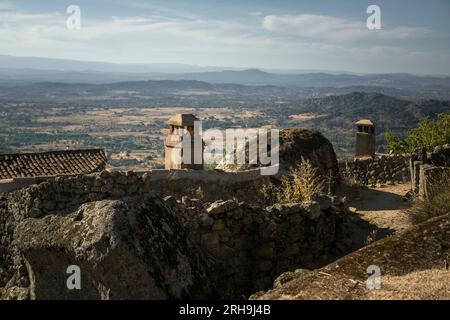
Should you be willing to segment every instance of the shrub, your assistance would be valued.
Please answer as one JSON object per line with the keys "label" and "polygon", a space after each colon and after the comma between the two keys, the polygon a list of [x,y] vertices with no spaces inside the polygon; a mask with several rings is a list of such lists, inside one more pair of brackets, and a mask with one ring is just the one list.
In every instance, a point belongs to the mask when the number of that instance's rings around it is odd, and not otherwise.
{"label": "shrub", "polygon": [[428,151],[432,151],[435,147],[449,143],[450,143],[450,113],[443,114],[440,114],[436,120],[434,121],[427,119],[422,120],[416,128],[409,130],[406,138],[402,138],[393,134],[389,129],[386,130],[385,135],[388,151],[392,153],[409,153],[415,151],[416,149],[425,147]]}
{"label": "shrub", "polygon": [[309,160],[306,160],[302,157],[298,167],[291,169],[290,176],[282,176],[280,186],[270,183],[261,187],[260,191],[264,204],[269,205],[276,203],[297,203],[310,200],[313,194],[323,192],[325,188],[324,182],[317,173],[317,169],[313,167]]}
{"label": "shrub", "polygon": [[409,215],[410,221],[414,224],[420,223],[430,219],[436,217],[446,214],[450,212],[450,174],[448,173],[442,176],[439,180],[434,182],[432,186],[431,195],[428,199],[417,200],[413,206],[409,211]]}

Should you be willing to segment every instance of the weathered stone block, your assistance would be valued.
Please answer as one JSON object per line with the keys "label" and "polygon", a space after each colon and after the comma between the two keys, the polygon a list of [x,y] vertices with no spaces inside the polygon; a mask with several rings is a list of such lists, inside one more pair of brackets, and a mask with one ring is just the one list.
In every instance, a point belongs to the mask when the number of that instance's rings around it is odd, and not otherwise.
{"label": "weathered stone block", "polygon": [[233,200],[228,200],[224,201],[218,200],[210,205],[207,209],[208,214],[219,214],[224,213],[230,211],[234,209],[238,206],[237,202]]}

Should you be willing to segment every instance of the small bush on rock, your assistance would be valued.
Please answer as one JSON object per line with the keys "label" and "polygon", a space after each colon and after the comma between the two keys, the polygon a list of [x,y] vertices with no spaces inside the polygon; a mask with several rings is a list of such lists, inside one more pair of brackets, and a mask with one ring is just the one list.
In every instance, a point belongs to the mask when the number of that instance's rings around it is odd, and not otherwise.
{"label": "small bush on rock", "polygon": [[313,167],[309,160],[305,160],[302,156],[300,164],[296,168],[292,168],[290,172],[290,176],[283,176],[281,179],[281,184],[278,186],[272,183],[265,185],[264,184],[260,190],[263,203],[267,205],[272,205],[275,203],[298,203],[311,200],[311,197],[315,194],[324,192],[325,184],[322,178],[317,174],[317,169]]}

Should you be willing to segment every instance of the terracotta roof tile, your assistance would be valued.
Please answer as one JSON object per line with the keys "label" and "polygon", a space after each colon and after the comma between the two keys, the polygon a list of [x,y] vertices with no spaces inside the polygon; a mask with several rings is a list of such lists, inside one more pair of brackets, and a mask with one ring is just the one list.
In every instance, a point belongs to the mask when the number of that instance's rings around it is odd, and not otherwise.
{"label": "terracotta roof tile", "polygon": [[103,149],[90,149],[86,150],[67,150],[36,153],[0,154],[0,179],[9,179],[17,177],[28,177],[47,176],[68,175],[85,174],[100,171],[104,169],[106,165],[106,156]]}

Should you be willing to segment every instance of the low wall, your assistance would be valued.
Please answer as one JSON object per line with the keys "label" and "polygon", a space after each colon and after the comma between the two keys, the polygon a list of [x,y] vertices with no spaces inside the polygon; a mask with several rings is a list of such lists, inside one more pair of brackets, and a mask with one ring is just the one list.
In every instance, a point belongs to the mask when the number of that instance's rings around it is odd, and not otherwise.
{"label": "low wall", "polygon": [[56,178],[54,177],[37,177],[33,178],[20,178],[4,179],[0,180],[0,194],[9,192],[10,191],[26,187],[34,184],[38,184],[45,181],[50,180]]}
{"label": "low wall", "polygon": [[433,198],[437,193],[441,192],[442,186],[448,187],[450,184],[450,167],[437,167],[429,164],[425,164],[420,166],[419,173],[419,185],[417,193],[420,198],[425,200]]}
{"label": "low wall", "polygon": [[424,150],[419,150],[412,155],[410,161],[411,183],[411,189],[415,195],[422,199],[428,199],[433,196],[435,192],[439,190],[440,185],[446,186],[448,183],[443,183],[443,179],[449,180],[450,174],[450,145],[437,146],[431,153],[428,153]]}
{"label": "low wall", "polygon": [[388,184],[393,183],[404,183],[410,181],[410,157],[405,155],[382,155],[374,158],[349,160],[340,163],[341,176],[362,185]]}
{"label": "low wall", "polygon": [[180,170],[153,170],[145,172],[112,172],[104,171],[100,173],[71,177],[60,177],[21,189],[12,191],[6,194],[7,198],[11,199],[9,209],[13,214],[23,217],[37,217],[51,211],[61,210],[92,201],[108,198],[114,198],[151,193],[161,196],[173,195],[178,196],[189,196],[201,198],[205,201],[217,200],[218,195],[227,199],[235,198],[239,200],[252,200],[253,194],[247,191],[256,188],[267,181],[268,177],[260,175],[259,169],[249,170],[250,171],[234,172]]}

